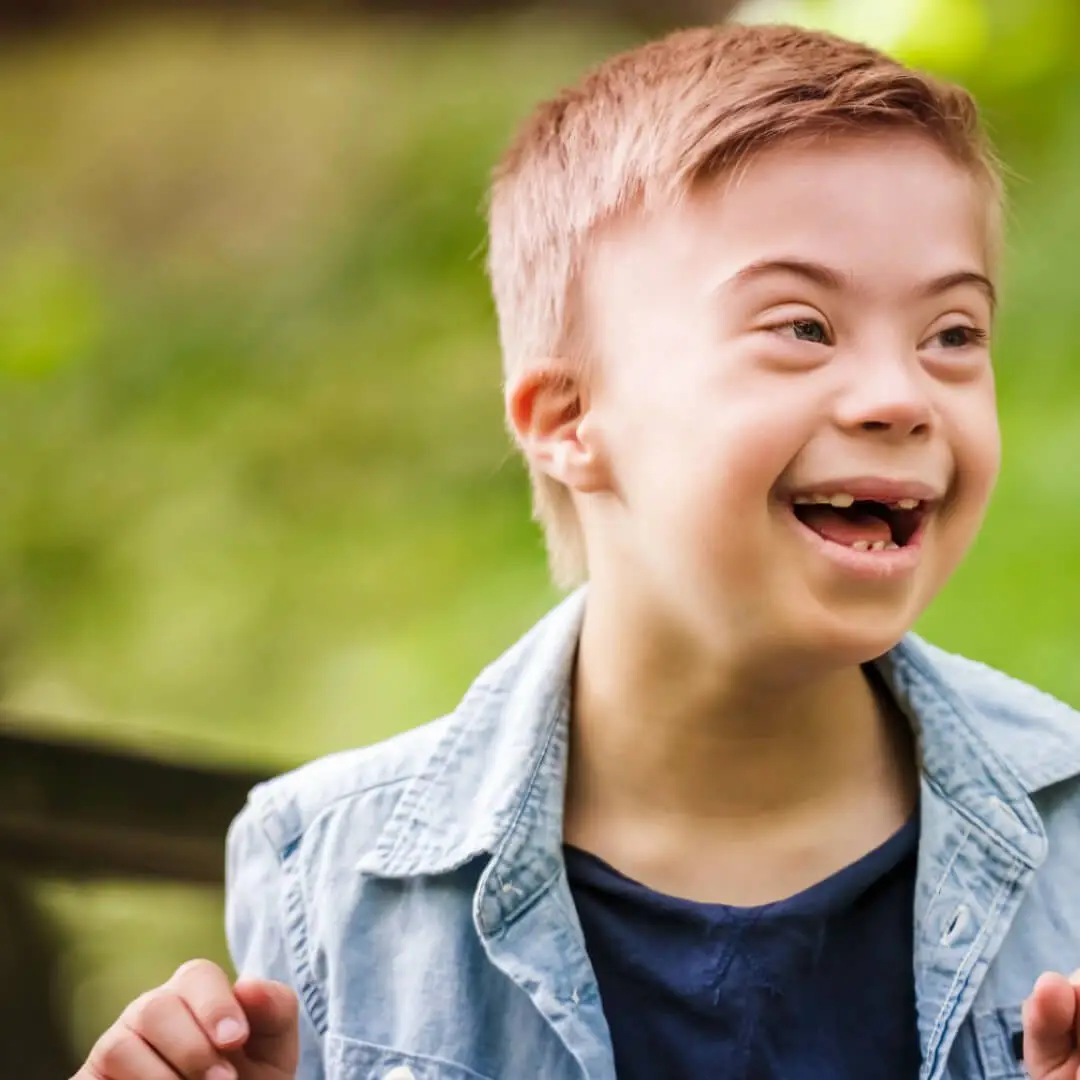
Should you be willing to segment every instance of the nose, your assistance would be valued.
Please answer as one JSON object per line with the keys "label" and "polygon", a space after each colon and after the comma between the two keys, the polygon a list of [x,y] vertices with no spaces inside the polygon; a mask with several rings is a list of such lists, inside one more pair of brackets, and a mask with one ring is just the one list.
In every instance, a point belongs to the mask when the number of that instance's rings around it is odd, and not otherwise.
{"label": "nose", "polygon": [[838,404],[837,421],[845,430],[875,433],[900,440],[923,437],[929,434],[933,425],[934,411],[925,375],[917,365],[899,357],[857,362],[853,365],[850,385]]}

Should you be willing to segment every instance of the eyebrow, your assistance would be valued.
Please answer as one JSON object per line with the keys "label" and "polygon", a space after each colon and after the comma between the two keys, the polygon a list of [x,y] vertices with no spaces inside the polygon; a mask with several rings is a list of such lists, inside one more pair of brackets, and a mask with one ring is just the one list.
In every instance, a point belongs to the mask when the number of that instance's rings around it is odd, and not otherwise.
{"label": "eyebrow", "polygon": [[[831,291],[839,291],[850,282],[850,276],[821,263],[797,258],[755,260],[742,268],[725,281],[724,286],[739,286],[748,284],[759,278],[777,274],[786,274],[800,277]],[[959,270],[941,276],[925,283],[918,288],[917,294],[924,299],[935,296],[962,285],[972,285],[980,289],[986,296],[992,308],[996,308],[997,296],[994,284],[985,274],[971,270]]]}
{"label": "eyebrow", "polygon": [[997,295],[995,287],[990,278],[979,272],[967,270],[960,270],[937,278],[927,283],[919,291],[923,297],[931,297],[947,291],[955,287],[963,285],[972,285],[984,292],[992,309],[997,307]]}

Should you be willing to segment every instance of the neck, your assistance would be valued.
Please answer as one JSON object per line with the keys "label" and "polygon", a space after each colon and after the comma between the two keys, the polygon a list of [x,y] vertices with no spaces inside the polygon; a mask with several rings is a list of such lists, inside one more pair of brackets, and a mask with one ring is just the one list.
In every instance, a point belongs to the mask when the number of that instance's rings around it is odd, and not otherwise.
{"label": "neck", "polygon": [[566,825],[566,840],[603,854],[625,847],[616,837],[652,835],[659,845],[694,844],[703,835],[765,836],[786,831],[792,823],[815,822],[828,829],[864,814],[878,823],[870,835],[887,834],[912,812],[917,784],[909,731],[857,665],[785,681],[749,678],[714,658],[695,657],[689,648],[634,629],[647,624],[593,604],[591,595],[580,642],[574,691]]}

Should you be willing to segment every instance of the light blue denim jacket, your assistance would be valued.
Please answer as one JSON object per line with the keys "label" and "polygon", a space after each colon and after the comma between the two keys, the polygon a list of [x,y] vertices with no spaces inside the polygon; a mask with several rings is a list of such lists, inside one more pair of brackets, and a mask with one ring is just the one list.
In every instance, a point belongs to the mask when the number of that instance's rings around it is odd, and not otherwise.
{"label": "light blue denim jacket", "polygon": [[[259,787],[231,829],[227,850],[227,932],[237,970],[290,983],[301,999],[303,1080],[614,1080],[611,1042],[560,855],[567,748],[567,694],[583,605],[580,591],[565,601],[480,676],[452,715],[378,745],[325,758]],[[946,654],[911,635],[879,663],[880,669],[917,731],[921,761],[921,832],[913,936],[923,1080],[1021,1077],[1012,1037],[1020,1028],[1020,1005],[1041,971],[1080,969],[1080,715],[1048,696],[978,664]]]}

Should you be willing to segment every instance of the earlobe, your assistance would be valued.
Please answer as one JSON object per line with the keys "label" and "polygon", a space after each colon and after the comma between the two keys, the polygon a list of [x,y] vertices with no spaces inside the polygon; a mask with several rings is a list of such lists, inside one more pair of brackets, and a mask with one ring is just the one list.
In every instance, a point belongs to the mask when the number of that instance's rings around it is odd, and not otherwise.
{"label": "earlobe", "polygon": [[550,468],[551,475],[562,482],[567,483],[574,470],[573,451],[572,445],[566,441],[560,441],[552,446],[549,452]]}

